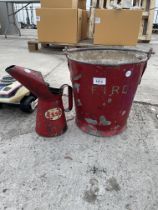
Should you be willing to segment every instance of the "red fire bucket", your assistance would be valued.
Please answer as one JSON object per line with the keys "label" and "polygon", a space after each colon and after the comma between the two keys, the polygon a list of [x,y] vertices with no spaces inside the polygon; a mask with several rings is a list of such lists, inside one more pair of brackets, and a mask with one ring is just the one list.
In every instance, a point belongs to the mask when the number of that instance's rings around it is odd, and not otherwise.
{"label": "red fire bucket", "polygon": [[85,49],[73,49],[66,51],[66,54],[68,59],[68,63],[71,75],[71,79],[73,86],[73,90],[75,102],[76,114],[76,122],[78,127],[85,132],[97,136],[113,136],[125,130],[127,124],[127,120],[129,115],[133,100],[139,83],[146,68],[150,53],[146,53],[142,51],[127,49],[116,49],[94,48],[89,48]]}

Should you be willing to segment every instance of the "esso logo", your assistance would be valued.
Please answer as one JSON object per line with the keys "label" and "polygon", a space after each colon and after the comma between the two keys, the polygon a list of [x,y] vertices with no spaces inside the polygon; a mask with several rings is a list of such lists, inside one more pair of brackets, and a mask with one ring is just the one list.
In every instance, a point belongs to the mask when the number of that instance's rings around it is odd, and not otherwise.
{"label": "esso logo", "polygon": [[51,109],[46,112],[45,111],[45,115],[46,119],[53,120],[54,121],[60,119],[62,115],[62,109],[60,108],[53,108],[55,109]]}

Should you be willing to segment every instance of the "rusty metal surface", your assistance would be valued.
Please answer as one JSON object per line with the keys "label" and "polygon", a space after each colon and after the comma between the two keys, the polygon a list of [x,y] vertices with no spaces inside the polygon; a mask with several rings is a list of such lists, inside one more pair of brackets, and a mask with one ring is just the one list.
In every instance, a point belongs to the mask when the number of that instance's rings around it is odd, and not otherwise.
{"label": "rusty metal surface", "polygon": [[90,48],[74,49],[76,48],[67,50],[65,50],[65,54],[67,55],[68,59],[76,61],[82,63],[92,64],[101,65],[115,66],[123,64],[135,64],[140,63],[144,61],[144,62],[148,59],[148,55],[151,53],[150,50],[148,52],[139,50],[128,49],[118,48]]}
{"label": "rusty metal surface", "polygon": [[43,78],[41,73],[28,69],[21,67],[15,66],[11,66],[6,69],[6,71],[38,97],[38,103],[36,121],[36,132],[40,135],[46,137],[53,137],[58,136],[62,134],[66,131],[67,127],[67,123],[66,122],[62,98],[63,93],[63,89],[67,86],[69,90],[69,108],[65,110],[68,111],[72,109],[72,89],[71,87],[67,85],[63,85],[60,89],[54,88],[50,88],[45,82]]}
{"label": "rusty metal surface", "polygon": [[[127,125],[127,121],[135,94],[139,83],[144,72],[146,68],[147,61],[147,57],[148,56],[144,57],[144,53],[140,54],[142,60],[137,61],[137,57],[133,64],[120,64],[116,66],[113,66],[106,64],[106,58],[104,65],[100,65],[85,63],[88,60],[83,56],[85,51],[80,50],[77,56],[77,51],[75,52],[75,56],[78,57],[79,61],[73,59],[74,53],[70,54],[68,57],[68,62],[71,75],[71,79],[73,86],[76,110],[76,122],[79,128],[88,133],[97,136],[112,136],[117,134],[125,130]],[[130,50],[130,54],[127,53],[127,57],[123,54],[123,58],[125,63],[130,62],[130,60],[125,60],[129,55],[135,56],[135,51],[131,52]],[[93,58],[94,56],[95,62],[98,58],[98,63],[102,63],[97,56],[95,57],[92,50],[92,55],[90,55],[90,49],[87,55]],[[79,56],[83,53],[81,59],[84,62],[80,62]],[[118,50],[117,55],[122,55]]]}

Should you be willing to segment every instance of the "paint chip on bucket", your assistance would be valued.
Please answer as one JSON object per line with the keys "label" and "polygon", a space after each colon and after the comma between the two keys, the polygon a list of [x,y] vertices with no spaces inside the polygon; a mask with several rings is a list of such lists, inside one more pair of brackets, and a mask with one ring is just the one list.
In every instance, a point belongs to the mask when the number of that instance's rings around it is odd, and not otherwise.
{"label": "paint chip on bucket", "polygon": [[107,120],[104,116],[100,116],[100,125],[107,126],[111,125],[111,122]]}
{"label": "paint chip on bucket", "polygon": [[97,125],[97,121],[89,118],[85,118],[86,122],[88,122],[88,123],[93,125]]}
{"label": "paint chip on bucket", "polygon": [[132,75],[132,71],[130,70],[128,71],[127,71],[125,75],[126,77],[130,77]]}
{"label": "paint chip on bucket", "polygon": [[108,98],[108,102],[109,104],[113,101],[112,100],[111,98]]}
{"label": "paint chip on bucket", "polygon": [[122,113],[122,115],[123,117],[126,113],[125,109]]}

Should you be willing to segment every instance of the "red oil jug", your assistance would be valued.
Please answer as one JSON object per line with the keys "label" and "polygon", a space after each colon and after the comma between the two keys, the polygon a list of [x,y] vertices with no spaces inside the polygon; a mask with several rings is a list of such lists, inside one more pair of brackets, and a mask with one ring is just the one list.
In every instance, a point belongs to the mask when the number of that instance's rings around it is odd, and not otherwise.
{"label": "red oil jug", "polygon": [[[27,88],[35,95],[38,97],[37,115],[36,118],[36,132],[40,135],[46,137],[53,137],[58,136],[64,133],[67,129],[67,125],[65,116],[65,112],[67,112],[71,110],[73,106],[72,88],[68,85],[66,84],[61,86],[59,89],[50,87],[49,86],[44,80],[42,74],[39,72],[25,68],[17,66],[11,66],[6,69],[7,72]],[[68,88],[68,93],[69,107],[66,109],[64,109],[62,98],[63,94],[65,88]]]}

